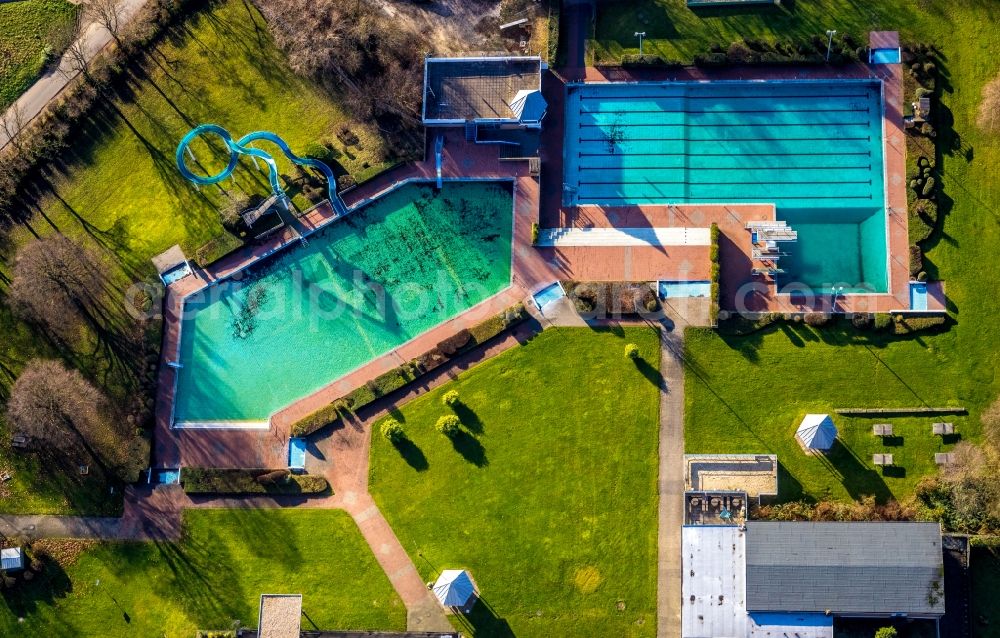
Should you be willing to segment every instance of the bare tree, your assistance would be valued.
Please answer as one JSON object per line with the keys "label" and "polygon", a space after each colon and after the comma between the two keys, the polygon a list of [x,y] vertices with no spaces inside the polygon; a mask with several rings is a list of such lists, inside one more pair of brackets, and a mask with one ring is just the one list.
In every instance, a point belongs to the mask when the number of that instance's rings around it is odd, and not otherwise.
{"label": "bare tree", "polygon": [[123,420],[115,418],[114,411],[106,396],[82,376],[79,371],[67,369],[62,363],[50,360],[32,360],[15,382],[7,406],[7,418],[14,428],[30,437],[42,446],[42,451],[54,453],[71,462],[79,460],[84,453],[104,470],[126,481],[137,480],[139,470],[146,464],[144,441],[125,427],[119,425]]}
{"label": "bare tree", "polygon": [[20,105],[15,102],[0,118],[0,124],[6,137],[10,142],[18,151],[22,150],[22,143],[20,136],[22,132],[28,123],[28,119]]}
{"label": "bare tree", "polygon": [[82,74],[89,82],[92,78],[89,65],[90,61],[84,36],[86,29],[86,20],[81,12],[77,17],[71,28],[71,41],[63,55],[63,60],[58,68],[66,79],[71,79],[77,75]]}
{"label": "bare tree", "polygon": [[408,128],[417,126],[422,72],[421,50],[426,49],[427,43],[423,35],[388,18],[375,3],[331,0],[255,0],[255,4],[265,17],[276,40],[287,54],[293,70],[323,83],[329,88],[349,95],[348,103],[360,118],[389,116]]}
{"label": "bare tree", "polygon": [[983,98],[979,108],[977,120],[978,125],[983,129],[990,132],[1000,132],[1000,75],[999,75],[984,86],[983,93]]}
{"label": "bare tree", "polygon": [[122,16],[122,7],[119,0],[89,0],[87,7],[95,22],[104,27],[111,35],[120,47],[123,43],[121,37],[123,23]]}
{"label": "bare tree", "polygon": [[61,234],[33,241],[18,252],[15,262],[13,280],[10,290],[10,299],[15,310],[23,317],[46,328],[50,334],[69,344],[79,338],[81,322],[95,330],[100,330],[106,323],[101,303],[107,288],[107,280],[101,265],[92,254]]}

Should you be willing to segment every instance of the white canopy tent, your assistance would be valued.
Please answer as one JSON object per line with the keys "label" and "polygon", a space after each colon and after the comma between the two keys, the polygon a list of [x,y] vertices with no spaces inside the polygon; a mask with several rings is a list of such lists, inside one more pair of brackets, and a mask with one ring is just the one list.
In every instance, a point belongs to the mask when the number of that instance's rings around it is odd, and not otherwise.
{"label": "white canopy tent", "polygon": [[448,569],[443,571],[433,586],[433,592],[443,606],[450,607],[463,607],[470,602],[475,593],[475,588],[471,578],[465,570]]}
{"label": "white canopy tent", "polygon": [[837,428],[828,414],[806,414],[796,432],[796,439],[808,450],[826,451],[830,449],[838,435]]}

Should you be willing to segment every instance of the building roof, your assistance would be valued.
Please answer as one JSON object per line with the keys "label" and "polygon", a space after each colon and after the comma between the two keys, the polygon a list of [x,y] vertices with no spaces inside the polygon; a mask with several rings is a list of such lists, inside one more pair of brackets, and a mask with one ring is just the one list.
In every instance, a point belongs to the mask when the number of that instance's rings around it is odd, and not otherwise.
{"label": "building roof", "polygon": [[806,414],[796,432],[796,436],[806,448],[818,450],[829,450],[837,437],[837,428],[828,414]]}
{"label": "building roof", "polygon": [[747,613],[745,603],[745,534],[741,528],[734,526],[684,526],[682,530],[682,638],[743,638],[747,631]]}
{"label": "building roof", "polygon": [[443,571],[433,586],[433,592],[442,605],[450,607],[463,607],[474,594],[474,586],[467,571],[450,569]]}
{"label": "building roof", "polygon": [[299,638],[301,632],[302,596],[290,594],[261,594],[258,629],[258,638]]}
{"label": "building roof", "polygon": [[748,611],[830,612],[834,614],[868,614],[884,616],[901,613],[917,616],[937,616],[944,613],[943,564],[940,526],[936,523],[888,522],[837,522],[827,523],[750,521],[746,525],[746,606]]}
{"label": "building roof", "polygon": [[[539,91],[541,87],[541,61],[539,57],[511,56],[507,57],[457,58],[426,58],[425,63],[423,122],[456,123],[471,120],[503,120],[515,122],[520,119],[511,106],[521,91]],[[530,98],[529,115],[537,115],[539,96]]]}
{"label": "building roof", "polygon": [[174,245],[162,253],[152,258],[152,262],[157,270],[158,274],[162,275],[170,271],[179,266],[186,264],[186,257],[179,245]]}
{"label": "building roof", "polygon": [[0,569],[5,570],[17,570],[23,568],[23,550],[18,546],[13,548],[3,548],[0,552]]}

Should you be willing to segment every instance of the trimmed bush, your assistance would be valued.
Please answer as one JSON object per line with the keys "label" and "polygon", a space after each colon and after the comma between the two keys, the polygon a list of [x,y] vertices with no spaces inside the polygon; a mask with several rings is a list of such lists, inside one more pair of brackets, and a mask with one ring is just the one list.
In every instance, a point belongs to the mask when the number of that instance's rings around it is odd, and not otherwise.
{"label": "trimmed bush", "polygon": [[458,417],[452,414],[442,416],[436,421],[435,428],[439,432],[450,438],[457,434],[460,428],[461,423]]}
{"label": "trimmed bush", "polygon": [[[290,474],[284,469],[200,468],[184,467],[181,474],[181,481],[184,491],[189,494],[317,494],[329,491],[329,485],[325,478],[319,476]],[[277,479],[272,482],[261,481],[265,476]],[[284,474],[284,478],[276,478],[279,472]]]}
{"label": "trimmed bush", "polygon": [[291,429],[292,436],[297,437],[305,437],[334,422],[339,419],[339,403],[334,403],[320,409],[292,424]]}
{"label": "trimmed bush", "polygon": [[538,222],[533,222],[531,228],[531,241],[532,245],[537,244],[539,237],[539,233],[540,231]]}
{"label": "trimmed bush", "polygon": [[930,176],[932,177],[927,177],[922,189],[921,193],[924,198],[929,198],[934,192],[936,184],[934,177]]}
{"label": "trimmed bush", "polygon": [[290,471],[286,469],[278,469],[266,473],[256,477],[257,482],[263,485],[270,485],[278,483],[287,479],[290,474]]}
{"label": "trimmed bush", "polygon": [[470,343],[471,335],[470,330],[462,329],[452,336],[440,342],[437,347],[442,353],[449,357],[455,355],[458,351]]}
{"label": "trimmed bush", "polygon": [[621,64],[622,67],[644,67],[667,68],[679,68],[684,66],[683,62],[677,60],[667,59],[657,55],[649,55],[627,54],[622,57]]}
{"label": "trimmed bush", "polygon": [[851,319],[853,327],[859,330],[868,330],[872,328],[874,324],[874,316],[870,313],[854,313]]}
{"label": "trimmed bush", "polygon": [[804,318],[804,322],[808,325],[814,327],[821,327],[825,325],[829,322],[829,316],[823,313],[807,313]]}
{"label": "trimmed bush", "polygon": [[918,273],[923,270],[923,260],[922,249],[917,245],[910,246],[910,260],[909,264],[910,270],[910,275],[914,276]]}
{"label": "trimmed bush", "polygon": [[889,327],[892,323],[892,317],[887,313],[876,313],[874,321],[874,328],[877,330],[883,330]]}
{"label": "trimmed bush", "polygon": [[639,357],[639,349],[637,345],[633,343],[630,343],[625,346],[625,358],[632,360],[637,360]]}
{"label": "trimmed bush", "polygon": [[898,316],[894,323],[893,330],[894,334],[901,335],[911,334],[924,331],[937,330],[945,327],[948,320],[946,316]]}
{"label": "trimmed bush", "polygon": [[380,429],[381,435],[387,440],[394,443],[405,438],[405,433],[402,425],[395,418],[390,418],[382,422]]}
{"label": "trimmed bush", "polygon": [[454,390],[448,390],[442,397],[442,403],[446,406],[451,407],[458,403],[460,398],[458,391]]}
{"label": "trimmed bush", "polygon": [[889,626],[885,626],[878,629],[875,634],[874,638],[897,638],[898,634],[897,630],[893,627]]}

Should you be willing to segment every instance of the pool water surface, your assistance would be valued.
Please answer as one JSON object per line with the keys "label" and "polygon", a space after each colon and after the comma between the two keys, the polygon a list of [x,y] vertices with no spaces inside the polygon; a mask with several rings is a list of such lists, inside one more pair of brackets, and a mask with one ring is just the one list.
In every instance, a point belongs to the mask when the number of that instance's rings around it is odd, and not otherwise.
{"label": "pool water surface", "polygon": [[185,301],[174,417],[175,424],[218,424],[267,421],[269,415],[510,286],[513,195],[509,182],[446,182],[439,192],[429,185],[405,185],[309,237],[308,244],[289,247],[232,280],[213,285]]}

